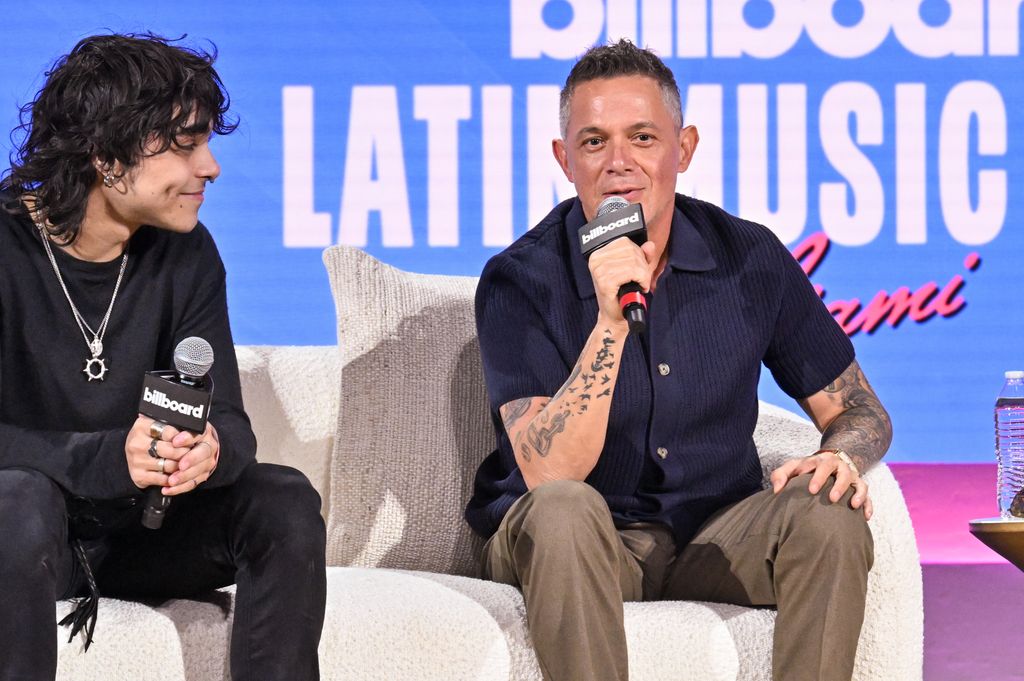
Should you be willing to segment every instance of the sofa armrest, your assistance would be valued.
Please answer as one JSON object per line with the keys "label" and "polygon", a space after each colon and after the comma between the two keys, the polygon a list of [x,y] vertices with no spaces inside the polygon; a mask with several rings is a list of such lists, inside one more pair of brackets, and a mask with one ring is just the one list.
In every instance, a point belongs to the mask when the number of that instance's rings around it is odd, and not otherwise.
{"label": "sofa armrest", "polygon": [[[920,559],[907,507],[898,484],[885,462],[873,466],[865,475],[874,507],[874,515],[869,523],[874,541],[875,562],[869,575],[865,617],[859,643],[854,679],[892,678],[910,681],[922,679],[923,641],[923,601]],[[767,475],[784,460],[813,453],[819,446],[820,434],[810,422],[798,415],[778,407],[762,402],[755,436],[767,488]]]}
{"label": "sofa armrest", "polygon": [[257,457],[259,461],[289,465],[301,471],[308,477],[323,499],[322,512],[326,518],[329,504],[330,463],[336,426],[339,394],[339,366],[336,346],[236,346],[244,405],[251,420],[258,444]]}

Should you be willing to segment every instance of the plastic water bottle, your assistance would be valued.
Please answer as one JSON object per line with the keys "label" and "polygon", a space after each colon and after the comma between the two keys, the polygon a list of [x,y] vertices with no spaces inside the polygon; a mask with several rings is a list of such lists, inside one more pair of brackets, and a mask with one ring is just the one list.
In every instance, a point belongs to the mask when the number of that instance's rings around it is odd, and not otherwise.
{"label": "plastic water bottle", "polygon": [[998,467],[997,492],[1000,515],[1002,519],[1017,519],[1024,520],[1024,371],[1006,371],[1005,382],[996,402],[995,410],[996,452]]}

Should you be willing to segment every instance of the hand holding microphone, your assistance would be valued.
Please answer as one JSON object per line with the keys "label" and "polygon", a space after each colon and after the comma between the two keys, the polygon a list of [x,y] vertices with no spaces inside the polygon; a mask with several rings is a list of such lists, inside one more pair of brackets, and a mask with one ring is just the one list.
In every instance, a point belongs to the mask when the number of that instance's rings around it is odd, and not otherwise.
{"label": "hand holding microphone", "polygon": [[[140,414],[129,434],[127,449],[129,473],[134,483],[141,489],[155,486],[166,488],[165,495],[170,496],[190,492],[207,479],[216,467],[220,448],[215,427],[209,423],[203,433],[198,434],[187,431],[180,431],[173,427]],[[153,454],[148,453],[152,447]]]}
{"label": "hand holding microphone", "polygon": [[139,405],[140,416],[129,435],[126,451],[132,480],[146,491],[142,524],[149,529],[159,529],[172,496],[193,490],[211,474],[216,465],[219,454],[219,444],[215,428],[207,422],[213,389],[212,380],[207,374],[213,362],[212,348],[204,339],[190,336],[177,345],[174,355],[176,371],[155,371],[146,373]]}
{"label": "hand holding microphone", "polygon": [[[179,430],[140,414],[130,430],[126,443],[126,451],[129,473],[135,485],[141,489],[145,489],[151,486],[166,486],[170,475],[178,470],[178,461],[188,453],[195,436],[186,432],[178,438]],[[153,454],[148,453],[152,448]]]}
{"label": "hand holding microphone", "polygon": [[[646,329],[647,302],[644,293],[650,286],[653,252],[650,245],[645,248],[647,238],[642,206],[638,204],[630,204],[620,196],[610,196],[598,206],[597,217],[579,229],[581,253],[588,259],[599,301],[603,299],[601,288],[601,281],[614,281],[618,287],[616,294],[619,310],[629,326],[630,333],[644,333]],[[641,248],[636,249],[630,242]]]}

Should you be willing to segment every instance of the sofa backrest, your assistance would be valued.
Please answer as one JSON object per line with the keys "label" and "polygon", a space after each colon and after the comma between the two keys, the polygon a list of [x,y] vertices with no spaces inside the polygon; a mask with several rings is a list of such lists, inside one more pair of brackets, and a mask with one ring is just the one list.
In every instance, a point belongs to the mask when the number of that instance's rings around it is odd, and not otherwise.
{"label": "sofa backrest", "polygon": [[489,417],[473,314],[476,278],[412,274],[383,264],[358,249],[340,246],[326,249],[324,257],[337,310],[341,387],[330,487],[331,507],[328,519],[328,564],[415,569],[463,575],[474,575],[480,542],[463,520],[463,509],[470,494],[477,465],[496,443]]}
{"label": "sofa backrest", "polygon": [[235,346],[244,404],[257,439],[257,459],[262,462],[289,465],[304,473],[323,499],[323,515],[327,517],[330,502],[328,481],[336,427],[339,375],[337,346]]}
{"label": "sofa backrest", "polygon": [[[337,310],[341,384],[337,424],[330,474],[330,510],[328,516],[328,564],[387,567],[475,575],[480,542],[462,518],[479,462],[496,446],[487,404],[473,306],[477,278],[408,273],[391,267],[353,247],[334,246],[323,253]],[[818,432],[806,421],[782,409],[763,404],[755,436],[764,467],[769,470],[786,458],[815,451]]]}

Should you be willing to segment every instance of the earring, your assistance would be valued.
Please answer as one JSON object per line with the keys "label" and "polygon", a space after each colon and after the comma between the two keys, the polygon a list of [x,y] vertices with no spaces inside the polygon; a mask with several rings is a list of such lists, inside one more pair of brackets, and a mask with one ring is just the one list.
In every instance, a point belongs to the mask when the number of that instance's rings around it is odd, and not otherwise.
{"label": "earring", "polygon": [[109,171],[104,174],[102,181],[104,186],[108,188],[114,185],[115,178],[112,172]]}

